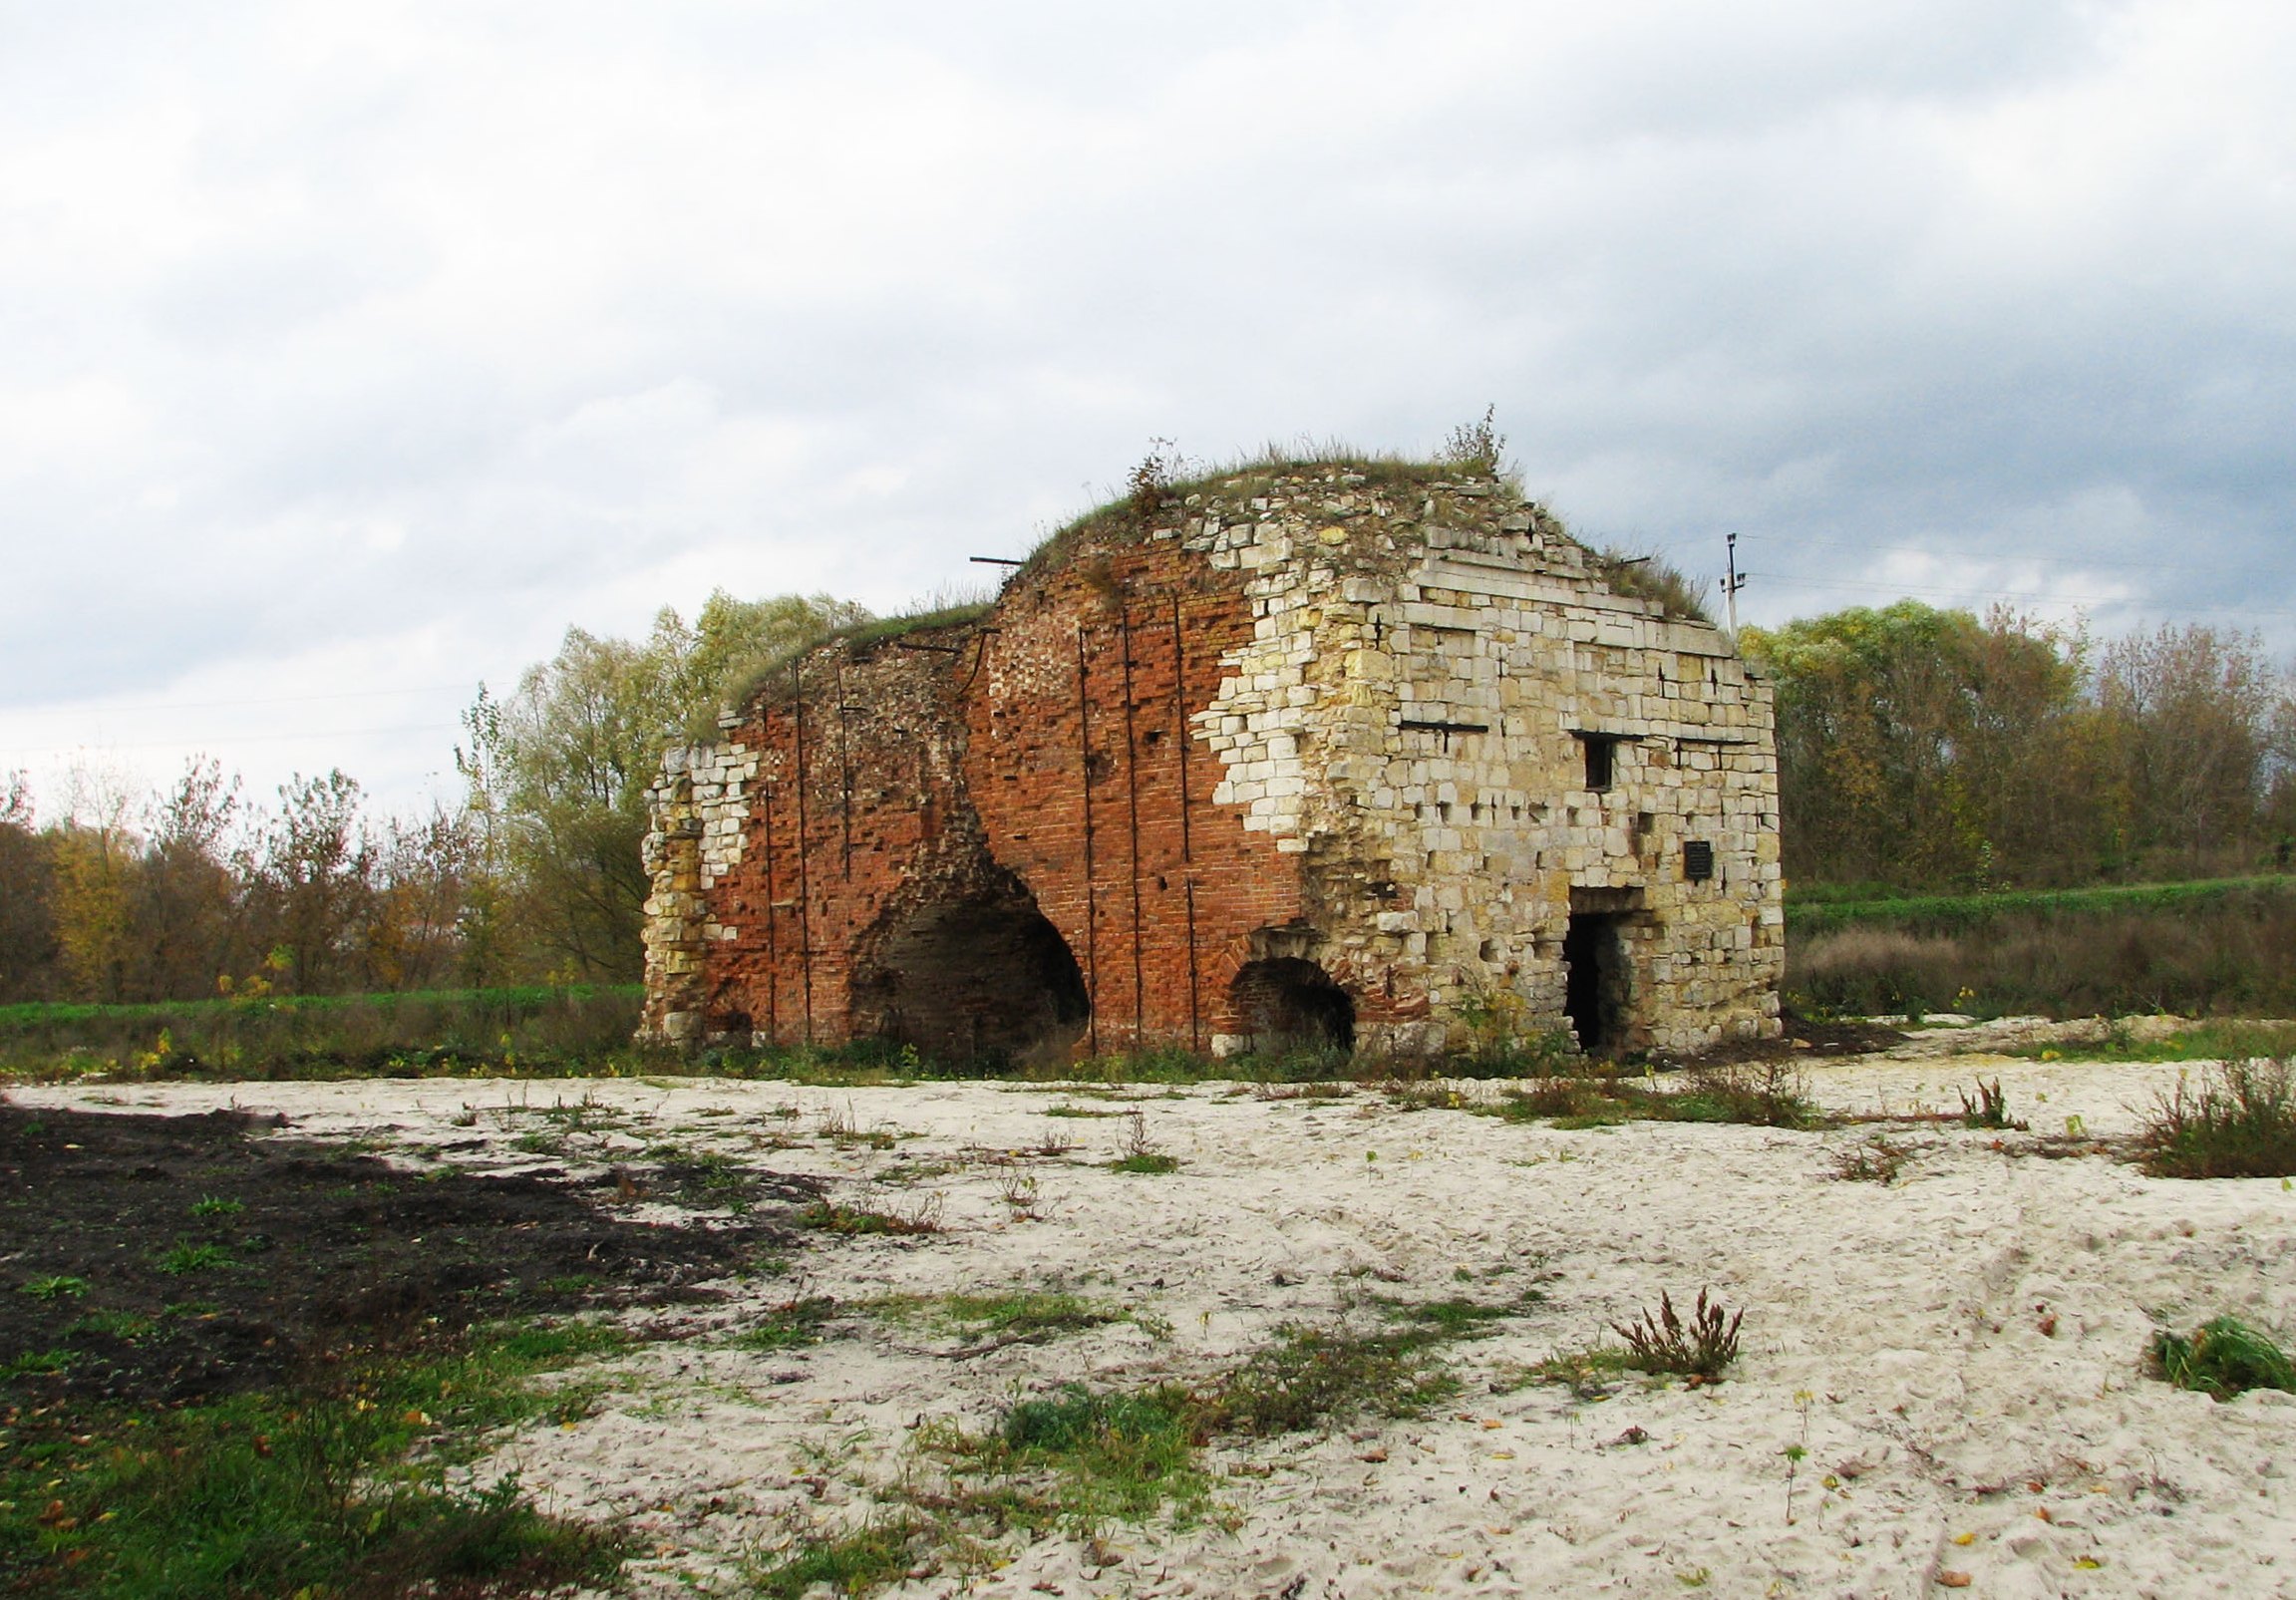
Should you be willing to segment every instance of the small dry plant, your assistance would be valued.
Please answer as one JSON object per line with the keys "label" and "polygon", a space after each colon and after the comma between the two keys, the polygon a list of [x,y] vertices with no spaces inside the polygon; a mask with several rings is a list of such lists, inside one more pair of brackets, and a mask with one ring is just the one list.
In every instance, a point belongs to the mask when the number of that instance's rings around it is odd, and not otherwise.
{"label": "small dry plant", "polygon": [[841,1108],[824,1108],[820,1115],[818,1130],[818,1136],[843,1149],[862,1144],[877,1150],[891,1149],[897,1140],[897,1134],[890,1127],[883,1125],[865,1130],[860,1127],[849,1103]]}
{"label": "small dry plant", "polygon": [[2026,1130],[2029,1124],[2024,1121],[2011,1120],[2007,1112],[2006,1099],[1999,1077],[1989,1086],[1981,1078],[1975,1082],[1975,1098],[1966,1092],[1960,1093],[1963,1125],[1970,1128]]}
{"label": "small dry plant", "polygon": [[1627,1364],[1648,1373],[1685,1375],[1697,1383],[1713,1383],[1738,1356],[1743,1310],[1731,1315],[1701,1287],[1691,1321],[1685,1326],[1664,1290],[1657,1316],[1645,1309],[1638,1323],[1610,1325],[1627,1344]]}
{"label": "small dry plant", "polygon": [[999,1193],[1013,1221],[1034,1220],[1040,1217],[1041,1192],[1038,1178],[1032,1174],[1021,1172],[1006,1172],[1000,1180]]}
{"label": "small dry plant", "polygon": [[1129,472],[1127,480],[1127,497],[1136,511],[1145,515],[1155,510],[1177,481],[1183,470],[1183,460],[1173,439],[1151,438],[1147,455]]}
{"label": "small dry plant", "polygon": [[1144,1110],[1137,1107],[1124,1116],[1124,1131],[1117,1158],[1111,1163],[1114,1170],[1138,1173],[1161,1174],[1175,1171],[1180,1163],[1176,1158],[1164,1152],[1148,1133]]}

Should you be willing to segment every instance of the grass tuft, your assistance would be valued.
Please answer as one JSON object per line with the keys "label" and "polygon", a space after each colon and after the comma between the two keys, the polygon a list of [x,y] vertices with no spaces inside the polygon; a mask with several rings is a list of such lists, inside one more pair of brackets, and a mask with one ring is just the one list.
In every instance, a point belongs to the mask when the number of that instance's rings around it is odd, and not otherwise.
{"label": "grass tuft", "polygon": [[182,1275],[229,1268],[236,1263],[228,1247],[215,1243],[178,1240],[175,1245],[161,1255],[157,1263],[161,1271],[173,1275]]}
{"label": "grass tuft", "polygon": [[819,1343],[822,1336],[822,1328],[836,1313],[837,1303],[831,1296],[801,1297],[767,1309],[755,1323],[736,1336],[733,1343],[740,1348],[764,1352],[778,1351]]}
{"label": "grass tuft", "polygon": [[846,1235],[886,1235],[905,1236],[931,1234],[941,1232],[942,1197],[934,1193],[906,1211],[886,1211],[850,1206],[825,1200],[816,1202],[799,1213],[799,1224]]}
{"label": "grass tuft", "polygon": [[1087,1537],[1111,1519],[1143,1520],[1170,1502],[1177,1522],[1190,1521],[1208,1492],[1194,1452],[1204,1434],[1205,1417],[1198,1399],[1182,1386],[1168,1385],[1136,1392],[1097,1392],[1072,1383],[1052,1397],[1016,1401],[991,1432],[970,1435],[944,1424],[920,1430],[920,1445],[946,1462],[953,1488],[940,1507],[995,1534],[1016,1526],[1034,1535],[1056,1526]]}
{"label": "grass tuft", "polygon": [[1459,1381],[1436,1362],[1429,1349],[1437,1337],[1424,1329],[1364,1334],[1341,1326],[1322,1328],[1293,1325],[1279,1329],[1276,1341],[1260,1349],[1223,1383],[1210,1401],[1211,1415],[1218,1430],[1256,1436],[1316,1431],[1367,1413],[1393,1418],[1413,1417],[1458,1391]]}
{"label": "grass tuft", "polygon": [[750,1593],[760,1600],[803,1600],[823,1585],[838,1596],[863,1595],[902,1579],[916,1561],[911,1549],[923,1527],[914,1516],[904,1513],[872,1518],[861,1527],[845,1534],[808,1540],[792,1555],[750,1576]]}
{"label": "grass tuft", "polygon": [[2296,1392],[2296,1367],[2271,1339],[2230,1315],[2215,1317],[2186,1338],[2164,1330],[2155,1334],[2149,1354],[2164,1379],[2174,1386],[2206,1394],[2222,1402],[2254,1388]]}

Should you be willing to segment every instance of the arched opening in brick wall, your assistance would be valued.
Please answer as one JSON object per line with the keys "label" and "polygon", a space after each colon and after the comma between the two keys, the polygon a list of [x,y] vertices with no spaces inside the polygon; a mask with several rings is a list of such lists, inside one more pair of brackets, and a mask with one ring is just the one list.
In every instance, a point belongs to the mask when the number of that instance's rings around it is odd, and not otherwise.
{"label": "arched opening in brick wall", "polygon": [[853,1033],[905,1044],[943,1065],[998,1067],[1033,1061],[1064,1061],[1090,1021],[1091,1006],[1081,970],[1065,940],[1024,889],[1014,885],[990,892],[931,903],[912,911],[893,926],[879,945],[870,972],[855,982]]}
{"label": "arched opening in brick wall", "polygon": [[1231,991],[1231,1008],[1250,1038],[1252,1050],[1273,1054],[1296,1049],[1353,1048],[1355,1033],[1354,1000],[1315,962],[1291,956],[1250,961],[1237,973]]}

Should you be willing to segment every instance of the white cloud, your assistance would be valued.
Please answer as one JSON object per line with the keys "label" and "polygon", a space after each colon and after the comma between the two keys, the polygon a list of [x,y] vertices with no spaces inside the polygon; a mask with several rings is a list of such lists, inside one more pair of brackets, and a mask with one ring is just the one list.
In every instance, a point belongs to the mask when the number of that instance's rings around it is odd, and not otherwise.
{"label": "white cloud", "polygon": [[1013,551],[1114,484],[1154,434],[1209,458],[1301,434],[1424,449],[1492,400],[1534,486],[1590,530],[1716,570],[1726,529],[1765,570],[1750,609],[1889,598],[1868,583],[2014,591],[2132,625],[2173,614],[2256,624],[2288,643],[2290,425],[2296,422],[2296,22],[2258,1],[1702,5],[1178,3],[1124,12],[1043,4],[417,3],[0,4],[0,529],[10,581],[0,585],[0,770],[89,739],[176,756],[117,706],[243,699],[227,725],[189,717],[260,787],[323,752],[396,797],[445,762],[438,707],[369,723],[263,709],[265,684],[364,694],[378,682],[507,683],[570,624],[622,632],[709,592],[830,588],[878,606],[973,580],[964,555]]}

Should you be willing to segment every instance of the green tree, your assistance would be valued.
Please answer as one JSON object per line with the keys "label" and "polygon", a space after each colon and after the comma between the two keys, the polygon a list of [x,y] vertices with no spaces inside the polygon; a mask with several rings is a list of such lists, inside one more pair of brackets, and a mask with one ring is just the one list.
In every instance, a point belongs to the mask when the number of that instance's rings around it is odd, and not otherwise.
{"label": "green tree", "polygon": [[739,705],[774,666],[837,627],[867,618],[867,612],[824,596],[740,601],[720,590],[710,597],[693,627],[665,608],[644,641],[603,638],[572,628],[552,659],[525,672],[514,695],[497,703],[485,688],[463,720],[471,744],[456,753],[476,836],[473,911],[488,958],[522,973],[561,979],[635,980],[642,966],[640,931],[648,888],[640,857],[647,790],[660,771],[663,749],[682,738],[712,738],[721,709]]}
{"label": "green tree", "polygon": [[130,912],[134,935],[128,989],[138,999],[188,998],[208,994],[233,962],[240,894],[232,858],[232,835],[239,814],[238,782],[211,759],[193,758],[164,801],[153,812]]}
{"label": "green tree", "polygon": [[0,1003],[47,999],[55,996],[62,978],[54,918],[55,875],[52,842],[38,832],[28,781],[23,773],[11,773],[0,787]]}
{"label": "green tree", "polygon": [[1854,608],[1769,630],[1743,629],[1741,644],[1776,680],[1783,832],[1790,876],[1813,880],[1975,884],[2084,876],[2093,871],[2099,816],[2093,782],[2095,741],[2083,695],[2086,639],[2001,609],[1984,619],[1907,600],[1882,609]]}
{"label": "green tree", "polygon": [[678,692],[686,705],[685,730],[697,743],[715,740],[720,713],[740,710],[775,669],[830,632],[873,620],[866,608],[822,594],[778,596],[745,602],[718,588],[708,597],[697,617]]}
{"label": "green tree", "polygon": [[250,891],[259,911],[253,921],[265,946],[284,955],[284,979],[300,994],[336,992],[372,981],[366,954],[375,904],[376,847],[361,812],[361,786],[337,769],[320,778],[295,777],[279,788],[280,809],[262,830]]}
{"label": "green tree", "polygon": [[2193,869],[2227,853],[2244,854],[2264,825],[2275,783],[2283,776],[2290,719],[2290,677],[2270,663],[2256,637],[2191,624],[2116,641],[2103,654],[2096,694],[2111,731],[2115,788],[2123,826],[2132,854],[2167,853]]}
{"label": "green tree", "polygon": [[69,777],[66,818],[48,834],[54,867],[54,923],[60,956],[74,997],[103,1003],[126,999],[132,936],[132,904],[142,847],[126,820],[135,802],[125,778],[116,771],[84,763],[76,765]]}

